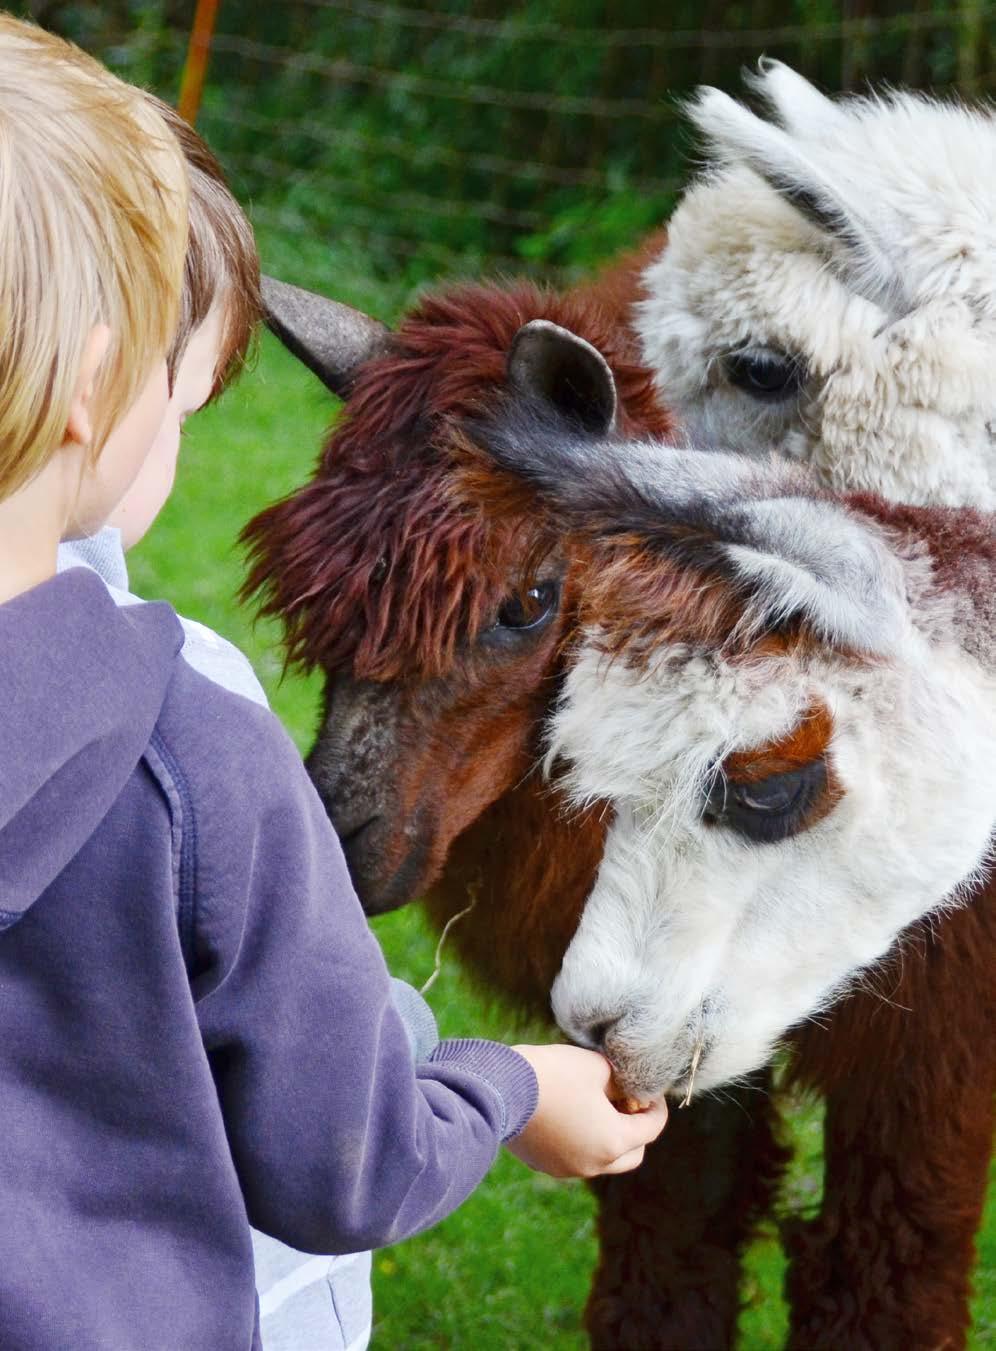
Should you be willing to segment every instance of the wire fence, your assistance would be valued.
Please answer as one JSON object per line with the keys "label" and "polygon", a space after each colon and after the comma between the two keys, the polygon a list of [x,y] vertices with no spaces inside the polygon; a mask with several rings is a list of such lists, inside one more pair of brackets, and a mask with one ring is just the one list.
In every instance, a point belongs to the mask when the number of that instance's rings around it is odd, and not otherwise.
{"label": "wire fence", "polygon": [[[412,281],[483,270],[534,271],[557,278],[584,271],[663,221],[694,166],[694,147],[682,119],[681,100],[704,82],[742,94],[741,71],[763,54],[785,60],[831,92],[889,83],[984,99],[996,92],[996,4],[980,0],[676,0],[653,15],[644,0],[530,0],[510,7],[495,0],[432,0],[422,5],[373,0],[294,0],[266,8],[250,0],[220,0],[199,124],[252,212],[266,250],[276,251],[288,279],[316,285],[334,267],[386,278],[400,274]],[[25,5],[39,21],[71,36],[123,74],[175,99],[194,6],[155,0]]]}

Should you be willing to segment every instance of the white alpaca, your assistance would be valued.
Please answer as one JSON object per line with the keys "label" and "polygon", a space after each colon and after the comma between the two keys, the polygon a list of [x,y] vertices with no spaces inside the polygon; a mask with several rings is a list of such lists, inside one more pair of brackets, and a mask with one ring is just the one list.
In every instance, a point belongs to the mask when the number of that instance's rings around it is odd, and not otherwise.
{"label": "white alpaca", "polygon": [[[996,673],[969,655],[973,628],[985,618],[972,608],[948,607],[923,581],[923,557],[905,558],[876,525],[829,502],[808,502],[799,484],[786,501],[780,471],[772,470],[730,501],[737,520],[717,554],[717,569],[727,571],[735,590],[749,577],[743,609],[727,636],[706,639],[691,622],[681,641],[645,641],[626,657],[607,663],[604,650],[616,637],[593,612],[550,731],[550,754],[565,762],[570,793],[577,803],[610,798],[614,815],[598,877],[551,995],[556,1019],[571,1037],[606,1048],[627,1091],[638,1098],[708,1089],[765,1064],[787,1029],[826,1007],[890,949],[901,931],[931,912],[967,898],[981,877],[996,818]],[[673,460],[697,456],[650,446],[642,488],[668,521]],[[755,641],[789,611],[821,638],[772,652]],[[864,553],[869,569],[847,568],[834,585],[833,563],[817,534],[834,535],[841,554]],[[801,743],[805,761],[771,770],[784,743]],[[860,627],[865,639],[856,651],[849,635]],[[804,547],[788,550],[792,532]]]}
{"label": "white alpaca", "polygon": [[[605,1048],[626,1091],[636,1098],[711,1088],[765,1064],[788,1028],[829,1005],[915,921],[982,892],[996,817],[996,674],[993,517],[962,508],[896,508],[870,499],[843,500],[822,489],[811,470],[784,462],[587,435],[544,405],[541,377],[530,400],[482,437],[487,462],[532,484],[554,530],[572,536],[581,554],[581,631],[549,734],[549,760],[565,766],[564,782],[578,806],[606,800],[614,810],[601,867],[551,996],[557,1021],[573,1039]],[[563,346],[577,348],[590,379],[612,380],[586,343],[561,331]],[[520,388],[527,388],[532,350],[522,341],[511,357]],[[611,425],[612,389],[591,400]]]}
{"label": "white alpaca", "polygon": [[643,275],[647,299],[636,307],[636,330],[663,397],[684,421],[694,442],[755,454],[772,449],[813,465],[824,480],[839,490],[870,490],[908,502],[996,507],[996,114],[904,93],[830,101],[785,65],[765,60],[752,83],[775,119],[767,122],[716,89],[703,90],[688,110],[711,150],[710,168],[682,199],[669,224],[668,246]]}

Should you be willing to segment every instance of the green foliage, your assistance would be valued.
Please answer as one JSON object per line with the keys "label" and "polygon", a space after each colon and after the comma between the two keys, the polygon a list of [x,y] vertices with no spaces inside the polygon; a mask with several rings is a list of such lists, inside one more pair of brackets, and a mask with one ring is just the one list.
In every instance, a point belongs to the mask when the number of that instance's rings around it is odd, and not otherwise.
{"label": "green foliage", "polygon": [[[362,261],[364,275],[414,286],[441,275],[510,269],[574,275],[625,247],[664,218],[689,171],[693,146],[682,125],[678,100],[703,81],[741,92],[741,69],[763,53],[787,60],[828,89],[885,80],[941,89],[958,82],[969,92],[993,89],[992,0],[855,0],[845,7],[833,0],[685,0],[653,8],[638,0],[528,0],[510,9],[491,0],[447,0],[433,5],[375,0],[299,0],[264,7],[249,0],[227,0],[221,7],[199,127],[220,155],[258,225]],[[173,0],[37,1],[22,7],[75,39],[124,75],[175,99],[193,7]],[[286,277],[305,280],[289,258]]]}
{"label": "green foliage", "polygon": [[518,240],[516,246],[524,260],[544,264],[548,269],[559,268],[583,275],[592,272],[600,262],[648,233],[666,219],[674,200],[670,194],[657,194],[649,197],[619,192],[600,201],[583,199],[572,202],[552,215],[546,227]]}

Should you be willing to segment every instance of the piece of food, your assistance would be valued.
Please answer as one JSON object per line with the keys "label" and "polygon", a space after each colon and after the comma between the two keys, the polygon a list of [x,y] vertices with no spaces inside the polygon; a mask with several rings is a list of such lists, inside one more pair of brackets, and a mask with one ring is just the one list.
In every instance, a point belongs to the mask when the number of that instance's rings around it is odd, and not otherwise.
{"label": "piece of food", "polygon": [[625,1097],[618,1100],[614,1100],[613,1104],[618,1112],[629,1115],[641,1113],[649,1109],[650,1103],[642,1103],[638,1100],[632,1097]]}
{"label": "piece of food", "polygon": [[638,1114],[647,1110],[652,1105],[649,1101],[645,1103],[625,1093],[613,1079],[610,1083],[608,1093],[609,1100],[620,1113],[629,1115]]}

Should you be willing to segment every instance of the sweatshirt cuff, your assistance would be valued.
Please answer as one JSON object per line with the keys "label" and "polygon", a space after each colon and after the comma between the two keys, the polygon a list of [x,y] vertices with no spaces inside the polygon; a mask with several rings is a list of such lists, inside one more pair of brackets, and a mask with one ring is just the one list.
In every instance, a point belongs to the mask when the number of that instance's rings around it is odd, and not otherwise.
{"label": "sweatshirt cuff", "polygon": [[494,1091],[504,1108],[500,1139],[503,1144],[521,1132],[534,1114],[538,1101],[538,1085],[534,1069],[524,1057],[505,1044],[476,1039],[446,1039],[437,1045],[429,1058],[431,1063],[446,1064],[471,1074],[487,1083]]}

